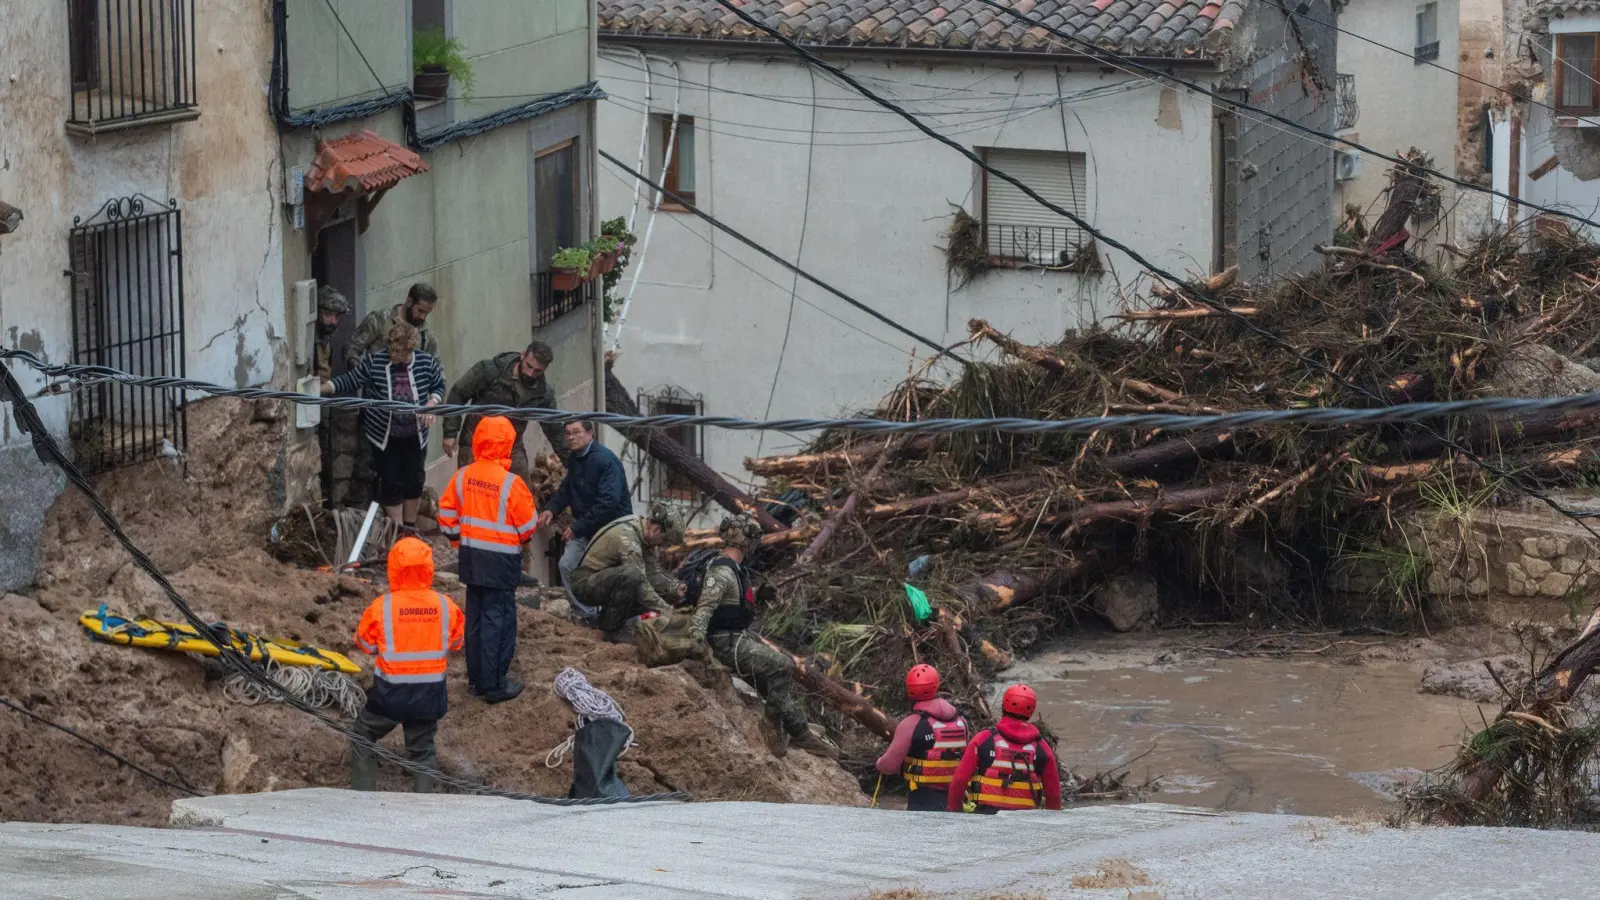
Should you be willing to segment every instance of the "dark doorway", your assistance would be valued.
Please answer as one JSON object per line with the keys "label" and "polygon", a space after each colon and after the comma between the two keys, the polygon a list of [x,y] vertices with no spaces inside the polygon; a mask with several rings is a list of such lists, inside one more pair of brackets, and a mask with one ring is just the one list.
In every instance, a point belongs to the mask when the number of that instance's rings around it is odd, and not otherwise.
{"label": "dark doorway", "polygon": [[319,232],[317,246],[312,258],[312,275],[319,285],[328,284],[341,291],[351,304],[352,312],[342,319],[333,337],[333,370],[336,375],[345,373],[344,350],[366,312],[364,300],[357,288],[357,272],[356,255],[357,229],[354,221],[347,220],[326,226]]}

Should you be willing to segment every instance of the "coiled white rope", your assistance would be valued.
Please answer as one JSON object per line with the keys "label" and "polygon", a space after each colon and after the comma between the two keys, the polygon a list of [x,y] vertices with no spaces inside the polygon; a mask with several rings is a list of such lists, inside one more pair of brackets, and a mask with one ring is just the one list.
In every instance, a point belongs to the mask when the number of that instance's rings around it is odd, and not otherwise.
{"label": "coiled white rope", "polygon": [[[575,732],[546,753],[545,763],[548,768],[554,768],[561,765],[572,751],[576,730],[596,720],[610,720],[626,725],[625,714],[611,696],[590,684],[583,672],[571,667],[566,667],[555,677],[553,689],[555,694],[567,702],[578,713]],[[638,745],[632,727],[628,725],[629,735],[619,757]]]}
{"label": "coiled white rope", "polygon": [[[366,695],[360,686],[344,673],[310,667],[283,665],[268,659],[263,665],[271,679],[295,696],[315,707],[336,709],[349,719],[355,719],[365,705]],[[276,700],[265,687],[244,677],[238,673],[231,673],[223,679],[222,688],[224,697],[232,702],[252,706]]]}

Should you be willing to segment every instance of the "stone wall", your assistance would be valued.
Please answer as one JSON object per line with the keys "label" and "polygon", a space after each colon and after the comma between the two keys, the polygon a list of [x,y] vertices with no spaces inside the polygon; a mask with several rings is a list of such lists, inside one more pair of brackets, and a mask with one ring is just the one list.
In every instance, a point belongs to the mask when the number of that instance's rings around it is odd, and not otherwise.
{"label": "stone wall", "polygon": [[1431,565],[1424,585],[1430,594],[1474,598],[1541,598],[1587,597],[1593,587],[1600,587],[1600,543],[1577,523],[1554,520],[1553,514],[1525,511],[1487,510],[1474,515],[1464,527],[1451,526],[1455,536],[1441,535],[1436,529],[1427,540]]}

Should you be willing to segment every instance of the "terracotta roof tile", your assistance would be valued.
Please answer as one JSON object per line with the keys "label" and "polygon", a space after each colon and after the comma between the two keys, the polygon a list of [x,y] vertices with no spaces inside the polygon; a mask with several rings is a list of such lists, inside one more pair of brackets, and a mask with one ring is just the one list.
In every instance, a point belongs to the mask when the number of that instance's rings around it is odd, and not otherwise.
{"label": "terracotta roof tile", "polygon": [[[740,8],[797,41],[815,45],[861,45],[1041,52],[1073,54],[1081,48],[988,7],[965,0],[742,0]],[[1153,56],[1208,56],[1225,50],[1249,0],[1001,0],[1022,14],[1107,49]],[[598,0],[601,34],[668,34],[737,41],[771,40],[711,0]],[[1600,0],[1565,0],[1569,3],[1596,3]]]}
{"label": "terracotta roof tile", "polygon": [[319,143],[317,156],[306,176],[305,189],[329,192],[369,193],[390,188],[403,179],[430,170],[417,152],[385,139],[370,130],[363,130],[358,133]]}

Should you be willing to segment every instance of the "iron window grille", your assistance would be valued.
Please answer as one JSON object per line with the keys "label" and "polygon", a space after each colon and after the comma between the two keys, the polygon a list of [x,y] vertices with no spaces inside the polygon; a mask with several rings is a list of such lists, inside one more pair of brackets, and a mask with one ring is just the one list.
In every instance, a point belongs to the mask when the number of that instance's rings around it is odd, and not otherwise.
{"label": "iron window grille", "polygon": [[[185,377],[185,351],[181,213],[175,201],[162,202],[140,195],[110,200],[86,220],[76,217],[69,233],[69,267],[74,364],[111,367],[138,375]],[[102,382],[84,386],[75,392],[70,433],[77,460],[89,475],[179,452],[187,446],[186,414],[180,391]]]}
{"label": "iron window grille", "polygon": [[1360,110],[1355,87],[1355,76],[1351,74],[1337,74],[1336,110],[1336,129],[1341,130],[1353,128],[1358,121]]}
{"label": "iron window grille", "polygon": [[[1075,226],[1061,224],[1063,218],[1040,205],[1013,185],[984,171],[982,175],[982,218],[985,252],[990,260],[1011,266],[1070,267],[1089,245],[1088,235]],[[1078,152],[979,148],[985,161],[1033,188],[1051,202],[1082,217],[1086,216],[1088,188],[1086,154]]]}
{"label": "iron window grille", "polygon": [[[656,460],[646,450],[639,453],[635,466],[635,496],[642,500],[664,499],[693,503],[701,501],[701,492],[690,480]],[[640,391],[637,395],[637,405],[644,415],[702,415],[704,408],[703,396],[675,386],[661,386],[652,391]],[[693,456],[703,458],[703,428],[693,425],[680,425],[659,429],[650,429],[648,435],[661,434],[673,438]],[[648,465],[648,485],[645,477]]]}
{"label": "iron window grille", "polygon": [[65,0],[68,12],[69,52],[71,87],[67,125],[70,131],[87,134],[150,123],[177,121],[197,116],[193,0]]}
{"label": "iron window grille", "polygon": [[559,291],[554,288],[551,272],[533,273],[533,289],[535,301],[535,327],[547,326],[567,313],[577,310],[597,299],[601,279],[597,278],[586,281],[570,291]]}

